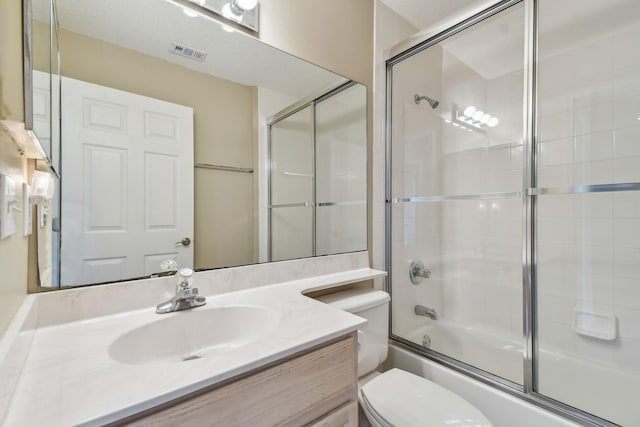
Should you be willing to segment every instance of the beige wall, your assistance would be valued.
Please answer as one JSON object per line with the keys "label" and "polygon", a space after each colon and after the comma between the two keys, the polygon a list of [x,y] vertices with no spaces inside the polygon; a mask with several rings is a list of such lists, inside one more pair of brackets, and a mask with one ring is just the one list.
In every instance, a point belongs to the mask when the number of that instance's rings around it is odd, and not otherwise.
{"label": "beige wall", "polygon": [[[6,120],[22,121],[24,117],[23,108],[21,2],[12,0],[0,0],[0,120]],[[11,236],[0,241],[0,256],[2,271],[0,278],[0,336],[4,332],[26,295],[28,239],[23,237],[22,215],[17,215],[16,233]],[[27,161],[19,152],[8,134],[4,132],[0,125],[0,173],[8,175],[15,179],[17,184],[21,186],[27,176]],[[17,192],[22,198],[22,190]]]}
{"label": "beige wall", "polygon": [[373,0],[260,0],[260,31],[259,38],[263,41],[287,52],[357,81],[371,88],[373,77],[372,71],[373,63],[373,34],[374,4]]}
{"label": "beige wall", "polygon": [[[162,60],[79,34],[63,30],[60,34],[62,75],[68,77],[192,107],[194,111],[194,161],[199,162],[252,168],[252,95],[250,87],[191,70]],[[207,268],[248,264],[253,262],[253,183],[249,175],[204,169],[195,169],[195,183],[194,236],[190,236],[194,243],[194,268]]]}
{"label": "beige wall", "polygon": [[[2,267],[0,278],[0,336],[4,331],[22,302],[27,292],[26,283],[27,278],[28,244],[28,238],[23,236],[23,224],[21,211],[16,213],[16,233],[0,241],[0,258]],[[26,181],[27,167],[27,161],[19,152],[11,137],[0,128],[0,172],[13,178],[18,186],[17,193],[20,200],[19,205],[21,208],[22,194],[21,184]]]}
{"label": "beige wall", "polygon": [[0,119],[9,119],[23,122],[24,116],[23,106],[22,63],[22,2],[14,0],[0,0]]}

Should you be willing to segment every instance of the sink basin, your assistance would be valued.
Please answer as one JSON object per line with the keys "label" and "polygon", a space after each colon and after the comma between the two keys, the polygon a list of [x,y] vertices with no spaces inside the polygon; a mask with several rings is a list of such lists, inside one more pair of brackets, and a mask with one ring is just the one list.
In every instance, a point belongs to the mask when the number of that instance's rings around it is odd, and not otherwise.
{"label": "sink basin", "polygon": [[239,348],[256,340],[274,330],[280,321],[280,314],[268,308],[257,306],[234,306],[206,307],[191,309],[165,315],[158,315],[158,320],[140,326],[118,337],[109,347],[109,356],[120,362],[130,364],[163,363],[183,362],[202,358]]}

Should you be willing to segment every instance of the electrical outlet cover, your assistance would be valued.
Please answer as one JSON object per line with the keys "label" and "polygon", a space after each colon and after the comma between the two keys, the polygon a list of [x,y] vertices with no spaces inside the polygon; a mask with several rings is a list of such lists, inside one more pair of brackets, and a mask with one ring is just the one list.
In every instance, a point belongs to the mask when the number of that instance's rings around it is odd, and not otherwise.
{"label": "electrical outlet cover", "polygon": [[16,217],[15,213],[18,200],[16,196],[16,184],[14,179],[4,174],[0,174],[0,240],[10,236],[16,232]]}

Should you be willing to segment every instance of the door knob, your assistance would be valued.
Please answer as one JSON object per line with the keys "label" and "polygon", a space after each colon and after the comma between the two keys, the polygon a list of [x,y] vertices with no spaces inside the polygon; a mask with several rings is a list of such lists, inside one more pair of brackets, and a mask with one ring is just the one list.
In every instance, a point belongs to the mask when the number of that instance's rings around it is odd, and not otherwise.
{"label": "door knob", "polygon": [[192,240],[188,237],[184,237],[181,241],[177,242],[176,241],[176,246],[182,245],[181,246],[187,247],[190,245],[191,241]]}

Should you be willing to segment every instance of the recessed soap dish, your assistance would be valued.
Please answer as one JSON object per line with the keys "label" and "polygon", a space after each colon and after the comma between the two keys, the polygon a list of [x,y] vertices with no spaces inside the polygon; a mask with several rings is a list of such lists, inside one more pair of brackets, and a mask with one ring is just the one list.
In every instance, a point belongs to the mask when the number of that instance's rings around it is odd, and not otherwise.
{"label": "recessed soap dish", "polygon": [[596,313],[579,309],[574,309],[573,324],[573,328],[575,332],[581,335],[607,341],[614,341],[617,337],[617,318],[611,314],[606,314]]}

